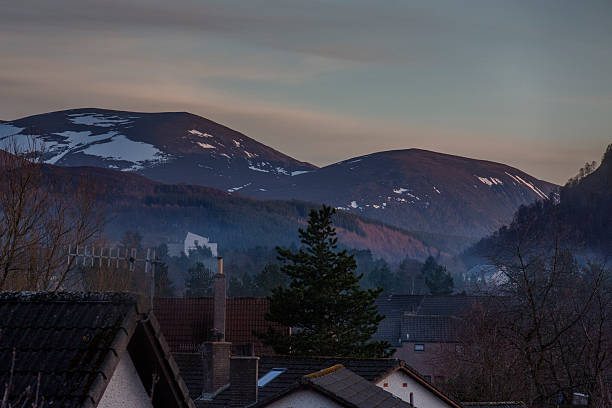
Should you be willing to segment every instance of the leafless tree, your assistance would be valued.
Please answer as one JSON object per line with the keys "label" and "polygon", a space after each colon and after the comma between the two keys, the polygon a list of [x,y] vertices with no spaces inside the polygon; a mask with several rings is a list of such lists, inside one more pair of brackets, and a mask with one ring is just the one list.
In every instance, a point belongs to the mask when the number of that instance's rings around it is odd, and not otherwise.
{"label": "leafless tree", "polygon": [[494,291],[488,291],[489,300],[486,306],[475,307],[467,317],[461,331],[459,352],[447,356],[447,365],[460,367],[451,378],[449,390],[458,393],[465,400],[526,400],[535,406],[543,406],[563,400],[567,404],[575,391],[589,395],[591,406],[601,408],[611,406],[609,382],[612,371],[612,284],[610,272],[600,263],[578,263],[570,251],[560,248],[555,242],[554,249],[545,252],[540,248],[515,246],[511,255],[495,259],[495,265],[504,278]]}
{"label": "leafless tree", "polygon": [[102,211],[96,204],[96,186],[85,178],[70,180],[71,184],[60,183],[49,176],[42,159],[42,150],[33,144],[27,149],[22,149],[16,142],[8,145],[8,151],[0,151],[0,290],[42,290],[55,291],[68,288],[72,283],[72,274],[74,259],[68,259],[67,252],[68,246],[84,245],[101,231],[104,219]]}

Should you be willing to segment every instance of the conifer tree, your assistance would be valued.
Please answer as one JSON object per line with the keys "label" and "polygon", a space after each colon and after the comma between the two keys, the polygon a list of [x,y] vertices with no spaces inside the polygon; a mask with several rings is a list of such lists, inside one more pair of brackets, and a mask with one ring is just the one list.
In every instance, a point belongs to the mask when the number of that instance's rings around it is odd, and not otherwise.
{"label": "conifer tree", "polygon": [[387,357],[391,352],[389,343],[380,341],[371,341],[371,337],[376,331],[379,323],[384,317],[378,314],[375,301],[382,289],[361,290],[358,285],[362,275],[355,275],[357,265],[353,256],[348,254],[346,250],[338,250],[336,232],[332,225],[332,216],[336,210],[324,205],[320,210],[311,210],[307,230],[299,229],[299,235],[303,246],[295,252],[289,249],[277,248],[282,271],[290,280],[288,287],[275,288],[270,298],[270,312],[266,315],[266,319],[292,328],[292,335],[286,336],[269,327],[268,332],[258,334],[265,344],[271,345],[277,353],[299,355],[373,357]]}
{"label": "conifer tree", "polygon": [[454,282],[452,276],[447,271],[446,267],[437,263],[435,259],[430,255],[425,262],[421,270],[423,277],[424,275],[425,282],[432,295],[451,294],[454,289]]}

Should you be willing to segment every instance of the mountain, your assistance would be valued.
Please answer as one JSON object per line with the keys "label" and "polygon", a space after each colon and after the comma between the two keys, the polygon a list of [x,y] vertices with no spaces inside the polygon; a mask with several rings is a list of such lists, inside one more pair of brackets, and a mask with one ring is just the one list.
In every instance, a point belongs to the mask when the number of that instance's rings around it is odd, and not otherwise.
{"label": "mountain", "polygon": [[325,203],[347,211],[405,229],[460,236],[477,237],[485,236],[511,220],[512,215],[519,206],[546,199],[556,186],[537,179],[517,169],[502,164],[416,149],[382,152],[354,158],[321,168],[294,159],[226,127],[201,117],[187,113],[140,113],[93,109],[75,109],[32,116],[0,124],[0,141],[10,141],[12,135],[25,144],[29,133],[44,143],[47,151],[44,157],[47,163],[65,166],[94,166],[141,174],[151,179],[166,183],[182,183],[213,187],[230,193],[267,200],[276,199]]}
{"label": "mountain", "polygon": [[314,202],[323,202],[342,209],[406,229],[467,236],[482,236],[490,233],[509,221],[518,207],[539,200],[547,200],[550,193],[557,187],[553,184],[539,180],[515,168],[502,164],[416,149],[408,149],[376,153],[350,159],[286,179],[278,180],[273,184],[256,188],[246,187],[239,193],[261,198],[296,199]]}
{"label": "mountain", "polygon": [[18,140],[23,145],[28,142],[28,134],[44,144],[46,152],[44,158],[46,163],[64,166],[94,166],[138,173],[155,180],[170,183],[183,183],[204,185],[225,190],[237,189],[245,185],[256,185],[272,182],[277,179],[288,178],[293,174],[314,169],[313,165],[298,161],[225,126],[195,115],[183,112],[155,113],[140,113],[88,108],[60,111],[32,116],[0,124],[0,141]]}
{"label": "mountain", "polygon": [[483,239],[467,250],[463,257],[468,267],[479,263],[483,257],[500,258],[510,248],[516,248],[517,244],[521,244],[525,251],[539,251],[558,247],[571,249],[575,254],[588,257],[612,257],[612,143],[607,149],[598,168],[589,174],[573,179],[560,189],[557,200],[542,201],[519,208],[510,224],[501,228],[490,236]]}
{"label": "mountain", "polygon": [[[246,249],[260,246],[272,248],[277,245],[287,246],[298,242],[298,228],[306,225],[309,211],[319,205],[298,201],[260,200],[233,195],[213,188],[183,184],[171,185],[153,181],[136,174],[92,167],[65,167],[46,165],[44,170],[47,185],[53,185],[60,193],[68,194],[84,179],[96,187],[99,194],[99,204],[105,208],[110,218],[104,232],[113,239],[119,239],[125,231],[138,231],[148,244],[183,240],[186,232],[190,231],[207,236],[222,249]],[[369,249],[376,255],[397,263],[406,256],[423,261],[429,255],[439,256],[443,259],[450,259],[452,253],[459,249],[451,237],[414,233],[341,211],[338,211],[334,220],[340,243],[348,248]]]}

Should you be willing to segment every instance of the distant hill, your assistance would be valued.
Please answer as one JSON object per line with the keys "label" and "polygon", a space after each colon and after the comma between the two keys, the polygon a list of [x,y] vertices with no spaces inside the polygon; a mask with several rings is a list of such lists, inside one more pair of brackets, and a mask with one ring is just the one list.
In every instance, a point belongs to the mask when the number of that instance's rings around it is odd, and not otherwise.
{"label": "distant hill", "polygon": [[[170,185],[152,181],[136,174],[91,167],[63,167],[49,165],[45,167],[46,178],[61,190],[68,192],[84,177],[101,192],[100,203],[107,206],[110,220],[105,232],[117,240],[125,230],[139,231],[148,242],[162,242],[183,239],[185,232],[192,231],[209,237],[222,248],[243,249],[259,246],[269,247],[290,245],[298,242],[297,229],[306,225],[309,210],[319,205],[300,201],[260,200],[236,196],[212,188],[189,185]],[[406,257],[422,260],[431,255],[447,259],[460,248],[455,237],[440,236],[433,234],[414,233],[341,211],[334,217],[341,245],[351,248],[371,249],[374,254],[390,261],[399,261]]]}
{"label": "distant hill", "polygon": [[173,184],[181,183],[212,187],[234,194],[263,199],[297,200],[330,205],[407,230],[481,238],[508,222],[518,207],[547,197],[556,186],[537,179],[515,168],[502,164],[416,149],[382,152],[354,158],[320,168],[285,155],[242,134],[205,118],[184,112],[143,113],[88,108],[61,111],[32,116],[0,124],[0,146],[13,138],[25,143],[30,135],[44,143],[47,151],[44,158],[47,163],[63,166],[93,166],[140,174],[156,181]]}
{"label": "distant hill", "polygon": [[603,258],[612,256],[612,144],[607,148],[600,165],[596,170],[580,179],[572,180],[560,189],[558,199],[539,201],[533,204],[521,207],[516,213],[512,222],[488,237],[481,240],[467,251],[464,256],[468,265],[473,264],[478,257],[496,256],[499,252],[520,243],[527,249],[549,248],[557,243],[561,247],[568,248],[580,255],[595,255]]}
{"label": "distant hill", "polygon": [[199,116],[184,112],[146,113],[84,108],[42,114],[11,121],[0,125],[0,138],[14,137],[25,142],[30,135],[44,143],[47,151],[44,158],[47,163],[64,166],[94,166],[138,173],[155,180],[170,183],[198,184],[226,190],[250,184],[257,184],[280,178],[285,178],[296,172],[313,170],[315,166],[294,159],[256,141],[241,133]]}
{"label": "distant hill", "polygon": [[315,202],[324,202],[340,208],[410,230],[420,230],[440,233],[479,237],[490,233],[511,220],[512,215],[520,205],[529,204],[539,199],[546,200],[556,185],[539,180],[515,168],[502,164],[416,149],[409,149],[376,153],[354,158],[287,179],[280,180],[262,190],[247,187],[239,193],[265,198],[297,199]]}

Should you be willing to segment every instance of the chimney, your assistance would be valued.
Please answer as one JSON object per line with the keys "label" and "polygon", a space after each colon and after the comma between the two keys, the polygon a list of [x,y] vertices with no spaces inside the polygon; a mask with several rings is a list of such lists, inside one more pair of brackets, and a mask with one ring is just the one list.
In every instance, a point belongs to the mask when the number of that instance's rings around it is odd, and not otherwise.
{"label": "chimney", "polygon": [[204,395],[212,396],[221,390],[221,388],[229,384],[230,380],[230,365],[231,343],[225,342],[204,342],[200,348],[204,369],[204,376],[203,391]]}
{"label": "chimney", "polygon": [[230,363],[230,407],[243,407],[249,404],[257,402],[258,396],[258,367],[259,357],[251,356],[232,356]]}
{"label": "chimney", "polygon": [[214,278],[214,291],[213,314],[213,341],[225,341],[226,304],[226,277],[223,272],[223,258],[218,256],[218,264],[217,273]]}

